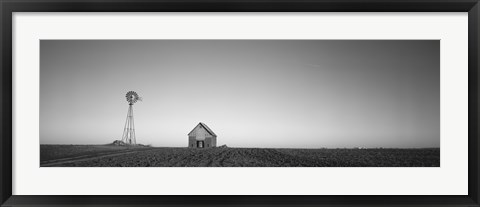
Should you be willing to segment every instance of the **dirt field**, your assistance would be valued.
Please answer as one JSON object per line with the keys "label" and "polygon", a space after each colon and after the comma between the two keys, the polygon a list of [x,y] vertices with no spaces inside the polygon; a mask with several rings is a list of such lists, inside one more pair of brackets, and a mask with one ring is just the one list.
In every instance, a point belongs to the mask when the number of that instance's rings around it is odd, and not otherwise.
{"label": "dirt field", "polygon": [[161,167],[436,167],[440,166],[440,149],[435,149],[282,149],[260,148],[213,148],[205,149],[183,148],[128,147],[116,146],[87,145],[40,145],[40,167]]}

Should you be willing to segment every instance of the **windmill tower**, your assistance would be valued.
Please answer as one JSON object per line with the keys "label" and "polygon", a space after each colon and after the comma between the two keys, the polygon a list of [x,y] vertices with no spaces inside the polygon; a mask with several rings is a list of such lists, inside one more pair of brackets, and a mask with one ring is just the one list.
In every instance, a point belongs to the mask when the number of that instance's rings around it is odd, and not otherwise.
{"label": "windmill tower", "polygon": [[133,110],[133,104],[137,102],[138,100],[142,101],[141,97],[139,97],[137,93],[133,91],[129,91],[126,95],[126,99],[129,104],[129,107],[126,120],[122,137],[122,142],[123,142],[128,145],[136,145],[135,129],[134,125]]}

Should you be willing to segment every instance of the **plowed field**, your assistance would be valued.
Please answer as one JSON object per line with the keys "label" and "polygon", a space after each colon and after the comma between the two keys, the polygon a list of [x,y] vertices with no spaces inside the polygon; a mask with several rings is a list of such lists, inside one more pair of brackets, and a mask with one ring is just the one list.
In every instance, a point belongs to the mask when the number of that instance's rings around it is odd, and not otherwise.
{"label": "plowed field", "polygon": [[440,149],[436,148],[428,149],[283,149],[261,148],[210,148],[206,149],[182,148],[130,147],[93,145],[40,145],[40,166],[45,167],[436,167],[440,166]]}

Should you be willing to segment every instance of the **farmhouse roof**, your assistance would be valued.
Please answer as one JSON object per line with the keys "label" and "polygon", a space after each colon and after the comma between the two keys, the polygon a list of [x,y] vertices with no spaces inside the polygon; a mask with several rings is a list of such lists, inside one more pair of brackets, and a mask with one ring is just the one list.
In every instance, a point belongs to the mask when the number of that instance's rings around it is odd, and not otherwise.
{"label": "farmhouse roof", "polygon": [[197,124],[197,126],[194,127],[189,134],[191,134],[195,129],[195,127],[196,129],[199,124],[200,125],[204,128],[205,128],[208,133],[213,136],[217,136],[205,123],[199,122],[201,123]]}

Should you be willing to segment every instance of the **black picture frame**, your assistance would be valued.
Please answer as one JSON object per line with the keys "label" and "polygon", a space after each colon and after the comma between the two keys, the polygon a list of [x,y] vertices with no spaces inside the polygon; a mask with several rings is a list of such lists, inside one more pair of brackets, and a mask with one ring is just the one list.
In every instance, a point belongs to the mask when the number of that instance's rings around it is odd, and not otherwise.
{"label": "black picture frame", "polygon": [[[0,203],[5,206],[145,206],[278,206],[393,206],[480,206],[479,177],[479,148],[478,108],[479,68],[479,18],[480,6],[477,0],[320,0],[139,0],[0,0],[1,22],[1,49],[0,53],[1,71],[1,107],[2,125],[0,131],[0,166],[1,170],[0,185]],[[468,128],[468,195],[439,195],[411,196],[407,195],[389,196],[383,196],[371,195],[367,196],[353,195],[325,196],[250,196],[246,195],[236,196],[113,196],[82,195],[74,196],[53,195],[47,196],[25,195],[12,195],[12,117],[12,61],[12,18],[13,12],[468,12],[468,109],[469,113]]]}

